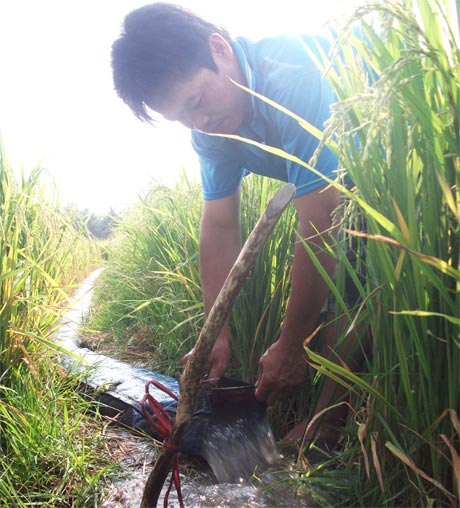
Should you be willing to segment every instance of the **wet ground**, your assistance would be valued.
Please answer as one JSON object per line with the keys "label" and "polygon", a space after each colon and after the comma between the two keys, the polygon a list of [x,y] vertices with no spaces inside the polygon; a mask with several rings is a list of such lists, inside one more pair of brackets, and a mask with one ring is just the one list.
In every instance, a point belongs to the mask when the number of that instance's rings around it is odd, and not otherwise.
{"label": "wet ground", "polygon": [[[282,474],[274,470],[265,472],[245,482],[225,483],[218,483],[206,462],[195,463],[184,460],[181,465],[181,478],[183,499],[187,508],[294,508],[319,506],[309,494],[300,495],[291,480],[293,476],[284,466]],[[107,435],[109,452],[113,461],[119,464],[119,470],[113,477],[106,496],[101,501],[100,508],[139,508],[145,484],[159,451],[159,444],[152,439],[116,426],[111,426]],[[75,355],[82,355],[82,361],[77,361],[64,355],[63,363],[70,369],[82,369],[112,360],[83,347],[80,337],[81,325],[90,308],[94,282],[99,275],[100,270],[91,274],[79,288],[70,307],[63,318],[62,324],[56,335],[56,341]],[[123,390],[116,392],[123,384],[117,376],[131,377],[130,366],[117,361],[116,367],[109,369],[112,373],[105,383],[109,387],[108,391],[121,398],[123,404],[135,406],[140,398],[136,393],[133,401]],[[170,495],[168,506],[179,506],[177,495],[173,487]],[[166,488],[166,484],[160,498],[159,506],[163,506],[163,499]],[[95,377],[91,382],[104,384],[104,380]]]}
{"label": "wet ground", "polygon": [[[292,485],[280,484],[279,477],[274,473],[267,473],[259,479],[254,479],[252,483],[225,483],[217,484],[210,470],[203,465],[198,471],[196,464],[181,463],[181,484],[184,503],[187,508],[297,508],[318,506],[313,500],[304,496],[296,496],[292,489]],[[120,464],[122,477],[117,472],[117,477],[111,485],[107,494],[101,502],[100,508],[139,508],[145,484],[154,462],[156,454],[150,442],[141,438],[135,438],[128,432],[118,430],[118,445],[112,440],[111,447],[119,446],[123,448],[119,453],[118,460]],[[168,507],[179,507],[178,495],[173,488],[170,494]],[[166,490],[166,485],[162,492],[158,506],[163,506],[163,501]]]}

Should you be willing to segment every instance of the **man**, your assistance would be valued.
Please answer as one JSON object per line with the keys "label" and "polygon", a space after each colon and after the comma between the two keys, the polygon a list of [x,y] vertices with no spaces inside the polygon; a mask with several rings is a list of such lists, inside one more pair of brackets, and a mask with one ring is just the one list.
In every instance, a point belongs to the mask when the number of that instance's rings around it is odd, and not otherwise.
{"label": "man", "polygon": [[[112,67],[116,92],[142,121],[152,121],[150,110],[172,121],[178,121],[191,130],[193,146],[200,159],[204,204],[200,234],[200,271],[205,309],[208,313],[241,248],[240,215],[240,183],[250,171],[296,184],[294,203],[299,219],[299,233],[316,253],[320,262],[330,276],[334,275],[335,263],[332,257],[324,252],[324,242],[330,243],[335,233],[331,217],[340,200],[338,191],[304,167],[245,143],[209,134],[235,134],[280,148],[306,162],[314,155],[318,141],[289,116],[237,86],[241,84],[280,104],[321,129],[330,114],[330,106],[335,100],[334,94],[308,55],[304,45],[317,52],[313,37],[276,37],[254,42],[242,37],[234,39],[225,31],[179,6],[165,3],[155,3],[136,10],[125,17],[122,35],[112,46]],[[261,374],[257,384],[256,396],[270,404],[304,382],[307,373],[303,342],[315,329],[329,290],[300,241],[295,246],[291,293],[280,336],[260,359]],[[209,379],[219,379],[223,374],[230,358],[228,321],[216,342],[209,360]],[[338,160],[326,147],[317,156],[316,168],[327,177],[335,178]],[[328,357],[336,341],[335,326],[325,326],[322,350]],[[326,381],[317,409],[322,409],[330,402],[333,386]],[[342,423],[337,413],[331,416],[331,424]],[[293,433],[292,440],[301,437],[301,432]]]}

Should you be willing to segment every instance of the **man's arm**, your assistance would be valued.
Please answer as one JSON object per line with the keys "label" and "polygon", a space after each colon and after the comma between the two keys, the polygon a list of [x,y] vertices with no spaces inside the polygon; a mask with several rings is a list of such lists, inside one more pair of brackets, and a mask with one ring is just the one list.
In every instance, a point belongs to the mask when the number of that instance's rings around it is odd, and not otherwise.
{"label": "man's arm", "polygon": [[[200,275],[206,316],[208,315],[219,292],[242,247],[240,220],[240,192],[238,189],[234,194],[220,199],[205,201],[203,211],[200,232]],[[209,379],[219,379],[223,374],[227,366],[230,354],[229,335],[229,319],[227,319],[211,353],[209,360]],[[187,357],[183,360],[187,362]]]}
{"label": "man's arm", "polygon": [[[298,241],[295,247],[291,291],[285,319],[282,328],[280,338],[269,348],[260,361],[262,371],[257,385],[256,396],[271,405],[279,397],[304,381],[306,372],[306,364],[302,341],[312,333],[317,323],[322,308],[326,300],[329,290],[326,284],[312,262],[302,243]],[[329,242],[329,234],[336,234],[332,229],[332,213],[339,203],[339,192],[333,188],[323,188],[294,199],[294,203],[299,217],[299,232],[316,254],[323,267],[332,276],[335,270],[335,261],[329,254],[321,252],[324,248],[324,241]],[[317,232],[326,232],[320,239]]]}

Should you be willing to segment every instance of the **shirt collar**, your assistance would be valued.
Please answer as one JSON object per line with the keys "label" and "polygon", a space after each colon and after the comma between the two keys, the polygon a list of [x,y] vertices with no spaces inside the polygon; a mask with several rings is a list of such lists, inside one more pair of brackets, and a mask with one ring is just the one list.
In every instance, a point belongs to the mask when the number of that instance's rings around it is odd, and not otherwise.
{"label": "shirt collar", "polygon": [[[238,134],[254,139],[255,138],[260,141],[264,139],[265,135],[265,129],[262,123],[258,119],[256,97],[251,94],[252,114],[252,118],[248,118],[244,125],[238,130]],[[249,63],[244,45],[238,40],[234,39],[232,42],[232,47],[236,55],[249,89],[256,92],[256,76]]]}

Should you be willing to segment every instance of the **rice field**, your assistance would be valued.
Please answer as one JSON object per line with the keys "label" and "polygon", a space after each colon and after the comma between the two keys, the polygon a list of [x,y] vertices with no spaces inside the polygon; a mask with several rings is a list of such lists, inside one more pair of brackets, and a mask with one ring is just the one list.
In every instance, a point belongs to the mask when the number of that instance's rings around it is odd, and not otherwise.
{"label": "rice field", "polygon": [[[370,333],[370,345],[355,343],[365,351],[363,367],[355,372],[318,354],[314,341],[305,344],[305,359],[309,366],[309,382],[298,396],[277,405],[270,418],[279,435],[314,405],[318,386],[328,377],[340,382],[349,395],[351,413],[342,450],[312,468],[307,464],[311,443],[305,442],[297,457],[300,470],[297,486],[327,488],[332,506],[459,506],[460,497],[459,419],[460,323],[460,6],[458,0],[374,0],[360,5],[348,23],[338,29],[340,46],[317,61],[339,97],[321,140],[338,154],[341,167],[352,179],[354,188],[344,187],[340,178],[330,183],[341,190],[344,200],[338,212],[344,236],[330,253],[340,262],[336,281],[327,280],[337,299],[337,316],[347,319],[346,334],[358,328]],[[75,282],[101,261],[100,246],[73,227],[40,185],[40,170],[16,182],[2,147],[0,162],[1,245],[0,344],[0,451],[0,498],[9,506],[97,506],[106,464],[98,432],[80,432],[94,421],[86,404],[74,392],[75,381],[64,378],[49,360],[49,338]],[[198,269],[198,237],[201,208],[200,187],[184,175],[173,187],[155,187],[119,221],[113,238],[103,246],[106,268],[97,291],[90,327],[109,334],[113,349],[122,354],[135,344],[143,347],[152,369],[172,376],[180,373],[182,356],[192,348],[204,321]],[[289,295],[292,246],[296,238],[294,209],[286,210],[236,301],[232,319],[232,361],[228,375],[255,382],[259,357],[279,333]],[[242,190],[243,235],[247,235],[279,184],[255,177],[247,178]],[[348,310],[341,299],[346,272],[356,281],[363,304],[356,309]],[[365,251],[365,278],[360,278],[345,254],[345,241]],[[314,160],[303,163],[306,171],[315,171]],[[310,128],[301,120],[299,128]]]}
{"label": "rice field", "polygon": [[104,457],[101,424],[88,402],[83,400],[77,391],[78,380],[63,375],[52,357],[53,344],[50,337],[77,282],[101,261],[99,246],[85,234],[83,224],[77,229],[71,218],[64,215],[54,195],[41,185],[41,168],[36,168],[19,180],[8,162],[5,148],[0,145],[0,258],[1,262],[0,293],[0,507],[48,506],[53,507],[96,506],[101,476],[108,471],[109,463]]}
{"label": "rice field", "polygon": [[[286,423],[279,415],[289,414],[294,418],[314,402],[315,389],[328,375],[346,387],[353,401],[347,446],[335,462],[350,473],[347,502],[355,506],[454,506],[458,504],[459,384],[459,256],[460,102],[458,2],[418,0],[410,1],[371,2],[357,9],[349,24],[340,30],[340,48],[318,61],[339,97],[322,140],[338,153],[342,166],[356,185],[350,190],[332,181],[343,192],[342,225],[349,239],[366,249],[365,280],[358,279],[355,268],[346,259],[343,243],[338,243],[333,254],[341,263],[336,282],[328,281],[337,297],[337,313],[347,317],[350,329],[357,327],[370,331],[371,341],[361,373],[322,358],[312,346],[305,346],[311,373],[308,391],[290,407],[280,408],[275,423],[280,430]],[[121,252],[112,261],[119,294],[105,303],[114,329],[121,321],[130,329],[146,325],[158,342],[152,345],[153,368],[170,368],[170,375],[179,372],[181,355],[190,349],[203,321],[196,256],[199,215],[199,191],[185,182],[172,192],[156,189],[138,213],[143,217],[120,227]],[[257,360],[279,331],[289,289],[289,269],[295,217],[288,211],[270,241],[236,303],[232,326],[233,374],[252,383],[257,375]],[[246,235],[277,185],[253,178],[242,187]],[[363,305],[351,313],[342,303],[344,274],[348,271],[358,284]],[[326,481],[319,471],[307,469],[300,482]],[[304,168],[315,172],[313,161]],[[169,326],[159,317],[167,314]],[[338,474],[335,485],[343,487]],[[289,159],[290,154],[276,152]]]}

